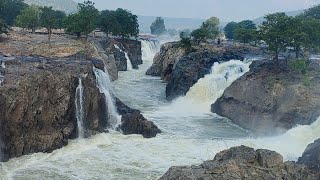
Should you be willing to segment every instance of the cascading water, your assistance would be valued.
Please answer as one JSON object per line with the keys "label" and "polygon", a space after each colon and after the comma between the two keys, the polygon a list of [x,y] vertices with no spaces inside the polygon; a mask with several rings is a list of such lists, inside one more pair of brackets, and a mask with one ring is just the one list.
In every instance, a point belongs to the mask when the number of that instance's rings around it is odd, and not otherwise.
{"label": "cascading water", "polygon": [[249,71],[249,67],[252,61],[243,62],[239,60],[231,60],[226,62],[220,63],[217,62],[212,66],[211,73],[207,75],[203,78],[198,80],[198,82],[192,87],[190,89],[186,96],[178,98],[169,106],[165,107],[161,110],[168,114],[172,113],[176,115],[187,116],[199,114],[210,113],[210,105],[216,101],[220,97],[221,97],[225,89],[230,86],[233,82],[245,73]]}
{"label": "cascading water", "polygon": [[[3,84],[4,80],[4,76],[2,74],[0,70],[0,86]],[[3,61],[1,61],[1,69],[5,69],[5,62]]]}
{"label": "cascading water", "polygon": [[142,52],[142,59],[146,61],[150,61],[150,60],[152,61],[154,56],[155,56],[156,53],[160,51],[160,46],[159,41],[155,40],[141,40]]}
{"label": "cascading water", "polygon": [[75,99],[76,111],[76,115],[78,130],[78,137],[83,139],[85,131],[84,128],[84,115],[85,117],[84,110],[84,88],[82,84],[82,80],[79,76],[79,83],[77,88],[76,89]]}
{"label": "cascading water", "polygon": [[107,71],[105,72],[97,68],[93,67],[93,70],[95,74],[96,78],[96,84],[100,91],[101,94],[102,92],[105,96],[107,115],[109,123],[109,127],[107,128],[115,130],[121,123],[121,120],[119,115],[116,109],[115,102],[115,101],[112,91],[113,93],[112,84],[110,78]]}
{"label": "cascading water", "polygon": [[[195,104],[189,103],[190,107],[197,108],[198,105],[204,107],[189,115],[181,116],[189,111],[185,104],[176,105],[165,102],[165,84],[158,78],[143,75],[153,59],[144,60],[138,71],[120,72],[118,81],[113,82],[116,95],[133,108],[140,109],[146,118],[155,122],[163,132],[155,138],[145,139],[138,135],[125,136],[117,132],[99,134],[88,139],[82,139],[86,143],[81,143],[77,140],[71,141],[69,145],[50,154],[40,153],[13,159],[3,164],[0,168],[0,178],[7,179],[131,179],[135,180],[146,179],[155,180],[165,173],[169,167],[176,165],[186,165],[199,164],[206,160],[213,158],[217,152],[234,146],[245,145],[255,148],[264,148],[276,151],[282,154],[285,160],[292,160],[296,161],[303,152],[307,145],[320,136],[320,118],[310,126],[297,126],[281,136],[265,138],[251,138],[241,129],[228,121],[209,112],[206,104],[213,103],[220,93],[236,79],[248,70],[249,63],[244,63],[237,61],[215,64],[212,69],[212,73],[201,79],[190,90],[185,97],[180,98],[187,102],[189,101]],[[96,69],[97,81],[108,81],[102,85],[97,84],[101,92],[113,92],[111,88],[111,82],[105,79],[109,76]],[[219,84],[214,85],[217,80]],[[174,109],[169,112],[170,107]]]}
{"label": "cascading water", "polygon": [[119,50],[119,51],[124,53],[125,55],[125,57],[127,61],[127,70],[129,71],[133,70],[132,64],[127,52],[123,51],[117,44],[114,44],[114,47]]}

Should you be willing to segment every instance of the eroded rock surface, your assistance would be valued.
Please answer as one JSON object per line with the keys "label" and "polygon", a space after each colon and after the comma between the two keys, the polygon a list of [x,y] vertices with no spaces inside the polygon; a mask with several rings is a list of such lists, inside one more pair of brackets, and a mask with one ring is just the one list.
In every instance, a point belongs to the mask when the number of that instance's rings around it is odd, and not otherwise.
{"label": "eroded rock surface", "polygon": [[218,153],[213,160],[206,161],[199,165],[193,166],[179,166],[171,167],[159,180],[197,180],[201,179],[210,180],[239,180],[244,179],[248,180],[265,179],[275,179],[290,180],[294,179],[299,180],[312,180],[319,179],[319,174],[311,171],[304,165],[300,165],[293,162],[283,162],[283,157],[279,153],[268,150],[257,150],[244,146],[238,146]]}
{"label": "eroded rock surface", "polygon": [[302,157],[299,158],[298,163],[300,164],[304,164],[308,166],[311,170],[320,172],[320,139],[317,139],[312,143],[308,145],[302,156]]}
{"label": "eroded rock surface", "polygon": [[250,67],[250,71],[238,79],[229,87],[225,91],[222,97],[217,100],[211,107],[212,112],[231,119],[233,123],[250,130],[259,135],[273,135],[276,133],[282,133],[294,127],[299,124],[304,125],[309,125],[315,121],[320,115],[320,74],[319,70],[309,70],[308,75],[303,75],[295,71],[285,68],[279,71],[273,62],[269,61],[255,61]]}

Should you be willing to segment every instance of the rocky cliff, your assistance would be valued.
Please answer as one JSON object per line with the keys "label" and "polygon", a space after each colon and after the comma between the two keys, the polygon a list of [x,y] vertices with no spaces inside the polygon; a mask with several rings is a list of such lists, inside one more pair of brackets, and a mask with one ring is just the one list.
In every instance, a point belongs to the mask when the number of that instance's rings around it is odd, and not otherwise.
{"label": "rocky cliff", "polygon": [[319,180],[320,176],[319,172],[313,172],[304,165],[297,164],[294,162],[283,162],[283,157],[278,153],[273,151],[261,149],[256,150],[245,146],[238,146],[221,152],[216,155],[213,160],[206,161],[199,165],[191,166],[185,166],[171,167],[159,180],[190,180],[203,179],[226,180],[224,179],[233,180],[244,179],[249,180],[264,179],[303,180]]}
{"label": "rocky cliff", "polygon": [[[5,61],[5,68],[0,68],[1,72],[4,76],[4,82],[0,89],[0,138],[2,143],[0,143],[1,160],[7,160],[10,158],[37,152],[51,152],[67,144],[69,139],[78,138],[75,99],[75,93],[81,77],[84,89],[84,120],[83,124],[85,131],[85,136],[89,136],[98,132],[106,132],[106,128],[108,124],[105,99],[96,86],[96,80],[93,70],[93,66],[104,69],[104,62],[98,59],[91,59],[87,60],[83,59],[74,60],[74,57],[65,58],[26,57],[20,56]],[[135,126],[130,128],[141,127],[145,128],[129,132],[124,128],[121,130],[126,134],[142,134],[146,137],[153,137],[160,131],[154,124],[143,118],[141,121],[136,121],[138,112],[140,119],[143,117],[139,112],[126,106],[119,100],[117,100],[119,114],[126,117],[123,122],[134,124]],[[135,115],[131,114],[136,111]]]}
{"label": "rocky cliff", "polygon": [[308,145],[302,156],[302,157],[299,158],[298,163],[300,164],[304,164],[308,166],[308,168],[316,172],[320,172],[320,139],[317,139],[312,143]]}
{"label": "rocky cliff", "polygon": [[305,125],[309,125],[315,121],[320,115],[320,73],[319,68],[314,69],[310,68],[306,76],[292,70],[284,65],[280,72],[273,62],[269,61],[255,61],[250,67],[250,71],[237,80],[229,87],[225,91],[222,97],[217,100],[212,106],[212,112],[231,119],[234,123],[252,131],[256,134],[261,135],[274,135],[274,133],[281,133],[289,129],[294,127],[298,124]]}
{"label": "rocky cliff", "polygon": [[174,65],[175,66],[179,59],[185,54],[184,50],[180,47],[178,42],[169,42],[171,43],[167,43],[161,46],[160,52],[155,55],[152,66],[147,70],[146,75],[157,76],[161,76],[163,80],[164,78],[166,69],[167,69],[170,64]]}

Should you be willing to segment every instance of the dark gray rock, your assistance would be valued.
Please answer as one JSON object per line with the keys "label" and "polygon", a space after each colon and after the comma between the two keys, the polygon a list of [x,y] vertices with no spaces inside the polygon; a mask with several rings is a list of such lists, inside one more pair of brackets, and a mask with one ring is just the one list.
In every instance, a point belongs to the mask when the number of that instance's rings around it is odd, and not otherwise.
{"label": "dark gray rock", "polygon": [[316,171],[320,172],[320,139],[315,140],[317,141],[312,142],[314,143],[308,145],[302,156],[302,157],[299,158],[298,163],[301,164],[305,164],[310,169],[314,171]]}
{"label": "dark gray rock", "polygon": [[315,121],[320,115],[320,71],[308,71],[307,77],[287,68],[278,69],[272,61],[255,61],[250,67],[250,71],[238,79],[229,87],[225,91],[222,97],[217,100],[211,107],[212,111],[217,114],[231,119],[233,123],[250,130],[259,135],[274,135],[278,133],[282,133],[294,127],[298,124],[305,125],[309,125]]}
{"label": "dark gray rock", "polygon": [[141,46],[141,42],[137,40],[125,39],[114,39],[118,42],[121,43],[126,52],[127,52],[133,67],[133,68],[137,69],[139,65],[143,63],[142,58]]}
{"label": "dark gray rock", "polygon": [[159,133],[161,133],[160,129],[152,122],[144,118],[142,114],[138,111],[133,111],[132,113],[128,113],[123,115],[121,120],[122,122],[120,128],[123,132],[125,135],[134,134],[141,134],[146,138],[150,138],[154,137]]}
{"label": "dark gray rock", "polygon": [[317,173],[311,172],[306,166],[297,164],[293,162],[287,162],[283,163],[283,158],[279,153],[267,150],[257,150],[244,146],[237,147],[234,147],[228,150],[225,150],[217,154],[213,160],[206,161],[200,165],[194,166],[175,166],[170,168],[159,180],[197,180],[201,179],[206,180],[239,180],[244,179],[248,180],[265,179],[279,179],[290,180],[294,179],[299,180],[313,180],[319,177]]}

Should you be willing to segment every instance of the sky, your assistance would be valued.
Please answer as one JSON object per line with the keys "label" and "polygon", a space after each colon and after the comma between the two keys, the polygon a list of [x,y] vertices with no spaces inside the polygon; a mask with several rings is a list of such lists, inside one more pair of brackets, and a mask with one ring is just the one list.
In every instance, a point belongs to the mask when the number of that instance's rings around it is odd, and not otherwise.
{"label": "sky", "polygon": [[[300,10],[305,9],[318,3],[320,3],[320,0],[91,0],[96,3],[96,7],[101,10],[106,9],[110,9],[123,8],[128,10],[137,15],[156,16],[170,17],[189,18],[200,18],[204,19],[213,16],[219,17],[223,21],[238,21],[246,19],[254,19],[263,16],[268,13]],[[82,0],[74,0],[78,2]]]}

